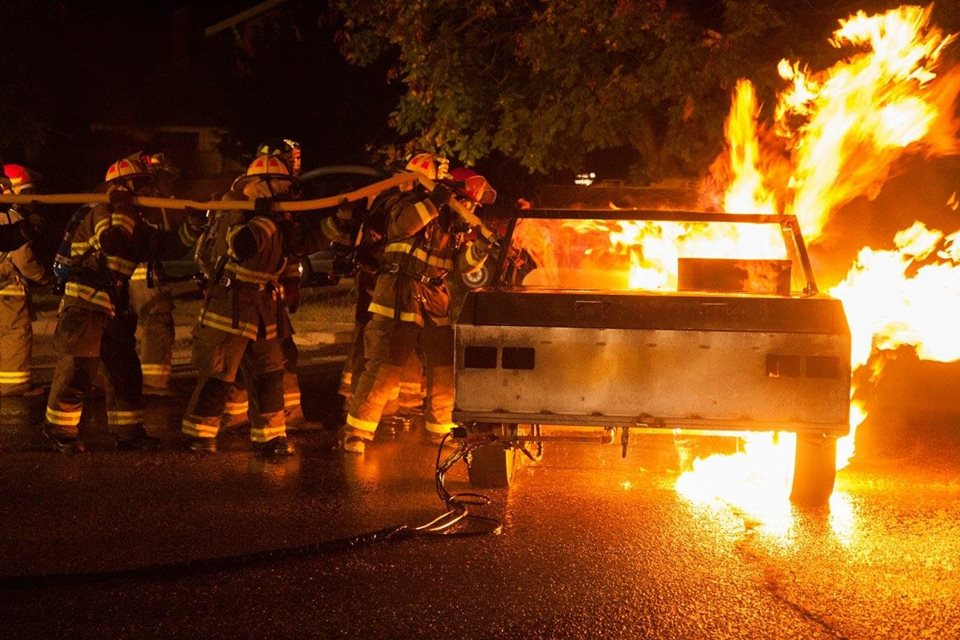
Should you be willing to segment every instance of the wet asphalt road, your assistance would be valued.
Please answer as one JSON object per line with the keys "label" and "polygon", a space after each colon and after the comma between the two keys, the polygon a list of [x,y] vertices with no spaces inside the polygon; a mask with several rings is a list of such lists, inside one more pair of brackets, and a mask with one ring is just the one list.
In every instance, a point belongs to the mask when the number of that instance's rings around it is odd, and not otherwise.
{"label": "wet asphalt road", "polygon": [[[677,455],[669,438],[638,439],[625,461],[617,447],[553,445],[541,463],[521,469],[512,490],[486,491],[493,501],[476,512],[503,520],[501,536],[404,539],[348,548],[321,547],[311,555],[226,568],[185,562],[339,540],[402,523],[421,524],[442,511],[433,487],[434,450],[413,433],[376,443],[362,459],[332,452],[333,432],[315,429],[295,436],[301,454],[284,465],[266,464],[250,456],[244,436],[227,434],[221,454],[200,458],[176,451],[175,425],[182,400],[151,402],[150,427],[164,438],[164,449],[156,455],[114,452],[95,423],[87,428],[93,451],[74,458],[32,449],[22,409],[8,403],[0,409],[4,433],[0,472],[0,638],[289,637],[418,638],[960,638],[960,423],[942,418],[909,432],[887,424],[886,441],[897,440],[896,454],[868,440],[853,467],[840,473],[831,509],[799,510],[782,501],[760,514],[728,500],[692,502],[675,491]],[[307,415],[333,423],[335,365],[314,367],[303,382]],[[460,465],[449,475],[450,490],[467,490],[465,470]],[[48,582],[22,577],[52,574]],[[136,570],[162,564],[163,571]]]}

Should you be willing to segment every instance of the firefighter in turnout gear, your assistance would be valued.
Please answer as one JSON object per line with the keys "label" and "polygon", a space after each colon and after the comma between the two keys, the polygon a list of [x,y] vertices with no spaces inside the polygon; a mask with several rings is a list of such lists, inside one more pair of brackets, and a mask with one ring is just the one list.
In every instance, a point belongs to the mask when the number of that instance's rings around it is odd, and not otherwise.
{"label": "firefighter in turnout gear", "polygon": [[[283,392],[285,418],[288,429],[294,429],[306,423],[302,410],[300,387],[296,369],[299,353],[291,333],[281,344],[284,357]],[[227,428],[236,428],[248,424],[251,405],[251,398],[241,372],[227,396],[222,427]],[[289,168],[294,178],[299,179],[301,172],[301,148],[298,142],[288,139],[270,139],[257,146],[256,157],[277,157]],[[280,282],[289,314],[295,313],[299,305],[301,276],[298,261],[288,252],[286,269],[280,278]],[[286,199],[295,199],[299,197],[298,184],[294,183],[293,187],[286,195]],[[256,398],[253,398],[253,414],[258,413]]]}
{"label": "firefighter in turnout gear", "polygon": [[65,286],[54,337],[54,347],[59,355],[47,404],[43,432],[56,450],[72,453],[84,450],[78,436],[84,401],[102,361],[108,382],[106,393],[107,421],[119,449],[156,449],[160,441],[148,435],[143,426],[142,377],[135,342],[136,317],[130,311],[129,280],[138,263],[180,256],[196,241],[198,220],[187,221],[177,232],[159,230],[147,224],[131,198],[150,185],[151,176],[140,155],[136,154],[112,163],[105,176],[109,203],[96,205],[88,210],[74,232],[70,249],[72,265]]}
{"label": "firefighter in turnout gear", "polygon": [[[412,185],[404,185],[379,194],[373,201],[364,217],[355,245],[354,258],[357,269],[355,279],[357,294],[353,339],[341,375],[338,392],[348,405],[365,367],[364,334],[367,325],[372,317],[369,307],[372,301],[378,276],[384,264],[383,256],[387,238],[387,227],[390,210],[412,189]],[[423,370],[419,347],[410,353],[409,360],[402,370],[399,385],[392,392],[382,411],[380,425],[392,431],[409,428],[412,418],[422,417],[423,394]],[[429,178],[438,174],[433,155],[428,154],[417,155],[407,163],[406,170],[421,173]]]}
{"label": "firefighter in turnout gear", "polygon": [[454,340],[450,314],[450,296],[444,279],[454,268],[469,272],[481,267],[490,247],[485,240],[458,243],[460,219],[448,206],[454,197],[467,206],[492,203],[496,195],[482,177],[472,172],[461,181],[448,181],[443,173],[444,162],[440,160],[421,154],[413,159],[426,165],[427,177],[438,181],[433,193],[417,187],[399,197],[389,212],[384,261],[369,308],[373,316],[364,334],[366,366],[357,384],[341,434],[341,448],[347,452],[363,454],[366,442],[372,440],[384,406],[399,383],[403,368],[419,342],[422,348],[427,387],[425,425],[428,433],[441,437],[452,428]]}
{"label": "firefighter in turnout gear", "polygon": [[[168,397],[174,395],[169,388],[175,331],[173,314],[174,306],[173,294],[164,281],[165,277],[160,261],[150,261],[138,265],[131,277],[129,288],[132,311],[136,315],[140,336],[139,352],[140,356],[144,395]],[[171,181],[176,177],[176,170],[165,158],[162,153],[142,156],[152,179],[152,195],[163,197],[172,197]],[[146,223],[158,229],[169,230],[171,226],[167,212],[161,209],[144,209],[142,213]]]}
{"label": "firefighter in turnout gear", "polygon": [[209,280],[205,299],[195,331],[193,361],[198,371],[198,380],[182,423],[182,432],[190,438],[188,449],[199,452],[214,452],[227,397],[241,368],[244,382],[256,399],[251,435],[255,450],[269,457],[290,456],[295,452],[286,437],[283,391],[284,357],[282,343],[293,334],[281,281],[287,269],[288,257],[320,243],[322,238],[342,238],[336,215],[325,219],[318,228],[305,224],[296,224],[286,217],[271,211],[272,202],[286,197],[296,181],[289,166],[278,156],[260,156],[251,163],[246,173],[238,178],[224,199],[256,201],[256,210],[252,215],[239,211],[220,214],[209,229],[210,238],[198,245],[198,251],[206,245],[214,264],[204,259]]}
{"label": "firefighter in turnout gear", "polygon": [[[29,286],[33,285],[50,286],[53,282],[53,274],[37,261],[28,243],[12,251],[0,253],[0,396],[36,396],[44,394],[41,386],[32,386],[30,369],[33,335],[31,322],[35,319],[31,306]],[[34,193],[37,176],[22,165],[6,164],[0,177],[0,193],[17,195]],[[7,211],[0,213],[0,225],[14,225],[22,220],[21,208],[13,204]]]}

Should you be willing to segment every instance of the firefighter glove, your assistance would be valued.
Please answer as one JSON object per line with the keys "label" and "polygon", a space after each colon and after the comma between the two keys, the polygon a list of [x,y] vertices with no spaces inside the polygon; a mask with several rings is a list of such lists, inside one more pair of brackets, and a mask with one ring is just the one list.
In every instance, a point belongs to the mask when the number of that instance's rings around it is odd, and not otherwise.
{"label": "firefighter glove", "polygon": [[438,183],[433,190],[428,199],[439,209],[448,204],[454,192],[450,187],[442,183]]}
{"label": "firefighter glove", "polygon": [[254,213],[257,215],[268,216],[272,213],[273,199],[268,197],[262,197],[260,198],[256,198],[254,202]]}

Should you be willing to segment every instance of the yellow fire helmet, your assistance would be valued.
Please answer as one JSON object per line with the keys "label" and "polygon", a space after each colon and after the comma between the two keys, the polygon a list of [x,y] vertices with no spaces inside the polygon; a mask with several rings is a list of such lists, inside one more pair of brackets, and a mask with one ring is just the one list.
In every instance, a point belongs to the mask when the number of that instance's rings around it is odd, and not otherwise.
{"label": "yellow fire helmet", "polygon": [[420,153],[413,156],[406,164],[406,170],[418,173],[431,180],[441,180],[448,177],[449,161],[444,157],[429,153]]}
{"label": "yellow fire helmet", "polygon": [[149,170],[143,161],[140,154],[135,154],[119,160],[109,166],[106,173],[105,180],[108,184],[120,180],[143,178],[150,178]]}
{"label": "yellow fire helmet", "polygon": [[245,184],[254,179],[264,179],[285,180],[293,183],[296,179],[291,173],[287,165],[278,157],[263,155],[254,159],[248,167],[245,173],[237,178],[233,184],[234,190],[240,190]]}

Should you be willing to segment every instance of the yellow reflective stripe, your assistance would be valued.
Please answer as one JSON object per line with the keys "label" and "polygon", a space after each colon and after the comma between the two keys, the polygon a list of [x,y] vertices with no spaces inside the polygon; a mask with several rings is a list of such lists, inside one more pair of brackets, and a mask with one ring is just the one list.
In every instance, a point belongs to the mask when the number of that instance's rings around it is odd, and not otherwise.
{"label": "yellow reflective stripe", "polygon": [[83,255],[91,246],[89,242],[75,242],[71,244],[70,253],[71,257]]}
{"label": "yellow reflective stripe", "polygon": [[172,374],[172,366],[161,364],[151,364],[141,363],[141,370],[144,375],[167,375]]}
{"label": "yellow reflective stripe", "polygon": [[245,227],[242,225],[235,225],[227,230],[226,238],[227,248],[227,254],[229,258],[238,259],[233,248],[233,243],[235,236]]}
{"label": "yellow reflective stripe", "polygon": [[264,443],[277,437],[286,436],[286,426],[277,426],[275,427],[251,428],[250,433],[251,439],[253,442]]}
{"label": "yellow reflective stripe", "polygon": [[413,207],[424,226],[429,223],[435,218],[437,214],[436,210],[426,204],[424,201],[415,203]]}
{"label": "yellow reflective stripe", "polygon": [[108,268],[118,273],[129,276],[136,270],[137,263],[115,256],[106,256],[106,264]]}
{"label": "yellow reflective stripe", "polygon": [[73,282],[68,282],[65,288],[65,295],[77,298],[100,306],[112,312],[113,306],[108,294],[104,291],[101,291],[88,286]]}
{"label": "yellow reflective stripe", "polygon": [[335,216],[329,216],[321,221],[321,230],[326,238],[332,241],[342,240],[347,237],[338,226],[336,221]]}
{"label": "yellow reflective stripe", "polygon": [[31,377],[31,372],[29,371],[16,371],[8,372],[0,371],[0,384],[19,384],[29,382]]}
{"label": "yellow reflective stripe", "polygon": [[246,322],[239,322],[235,328],[233,325],[233,319],[209,311],[201,312],[199,319],[201,326],[205,326],[251,339],[257,339],[257,325]]}
{"label": "yellow reflective stripe", "polygon": [[286,408],[290,407],[297,406],[301,403],[301,397],[300,393],[290,393],[288,394],[284,394],[283,398],[284,400],[284,407]]}
{"label": "yellow reflective stripe", "polygon": [[98,235],[110,226],[110,218],[104,218],[97,221],[94,226],[94,234]]}
{"label": "yellow reflective stripe", "polygon": [[194,437],[207,438],[215,438],[219,429],[219,424],[208,424],[200,422],[195,422],[184,417],[181,424],[181,431],[186,434]]}
{"label": "yellow reflective stripe", "polygon": [[445,423],[441,424],[429,422],[426,422],[425,425],[426,430],[432,433],[439,434],[445,434],[450,432],[456,425],[452,423]]}
{"label": "yellow reflective stripe", "polygon": [[107,420],[109,425],[124,425],[137,424],[143,422],[144,416],[144,411],[140,410],[134,411],[107,411]]}
{"label": "yellow reflective stripe", "polygon": [[387,244],[384,254],[394,252],[409,255],[422,262],[428,265],[449,271],[453,270],[454,264],[452,260],[429,255],[422,249],[415,249],[410,243],[400,242]]}
{"label": "yellow reflective stripe", "polygon": [[48,423],[61,426],[77,426],[81,420],[82,410],[72,411],[59,411],[47,406],[45,419]]}
{"label": "yellow reflective stripe", "polygon": [[440,317],[436,318],[432,318],[434,325],[438,327],[449,326],[451,323],[451,319],[448,317]]}
{"label": "yellow reflective stripe", "polygon": [[0,296],[21,297],[25,297],[25,288],[21,285],[15,284],[11,284],[0,289]]}
{"label": "yellow reflective stripe", "polygon": [[109,222],[110,226],[120,226],[123,230],[132,235],[136,223],[134,219],[124,214],[114,212],[111,216]]}
{"label": "yellow reflective stripe", "polygon": [[146,280],[147,278],[148,269],[146,265],[140,263],[133,272],[130,279],[137,281]]}
{"label": "yellow reflective stripe", "polygon": [[267,237],[271,237],[277,233],[277,226],[272,220],[262,217],[255,217],[247,224],[250,226],[259,228]]}
{"label": "yellow reflective stripe", "polygon": [[377,427],[377,422],[368,421],[357,418],[351,414],[348,414],[346,420],[347,425],[355,429],[371,433],[375,432]]}
{"label": "yellow reflective stripe", "polygon": [[387,398],[390,400],[396,400],[398,399],[400,395],[400,391],[399,387],[394,387],[391,391]]}
{"label": "yellow reflective stripe", "polygon": [[238,415],[242,415],[247,413],[249,409],[249,405],[248,402],[226,402],[224,413],[231,416]]}
{"label": "yellow reflective stripe", "polygon": [[186,224],[182,224],[178,231],[178,235],[182,243],[186,246],[192,246],[196,241],[198,236],[190,225]]}
{"label": "yellow reflective stripe", "polygon": [[[372,313],[393,319],[395,315],[395,310],[392,308],[383,306],[372,301],[367,310]],[[413,313],[405,311],[401,311],[399,315],[399,320],[407,322],[414,322],[416,323],[423,322],[419,313]]]}
{"label": "yellow reflective stripe", "polygon": [[228,263],[224,269],[225,273],[234,275],[238,281],[258,284],[265,283],[276,283],[278,280],[278,274],[274,273],[261,272],[246,268],[234,263]]}

